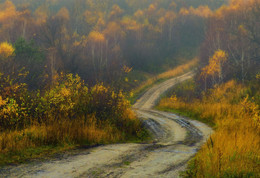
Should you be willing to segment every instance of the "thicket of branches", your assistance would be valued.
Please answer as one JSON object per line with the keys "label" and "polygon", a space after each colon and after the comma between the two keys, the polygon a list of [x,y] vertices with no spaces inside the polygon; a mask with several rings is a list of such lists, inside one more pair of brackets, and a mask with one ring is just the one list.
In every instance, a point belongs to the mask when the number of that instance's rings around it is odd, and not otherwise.
{"label": "thicket of branches", "polygon": [[206,89],[231,79],[236,79],[243,82],[253,80],[259,75],[260,57],[260,15],[260,2],[256,0],[245,1],[239,0],[234,0],[230,2],[229,6],[223,6],[216,11],[209,19],[207,23],[207,30],[204,42],[201,47],[200,57],[201,71],[197,77],[201,87]]}

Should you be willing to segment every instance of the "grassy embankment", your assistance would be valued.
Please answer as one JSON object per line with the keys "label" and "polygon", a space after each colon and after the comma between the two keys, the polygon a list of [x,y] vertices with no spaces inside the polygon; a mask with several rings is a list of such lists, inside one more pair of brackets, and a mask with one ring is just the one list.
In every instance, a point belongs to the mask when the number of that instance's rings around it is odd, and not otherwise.
{"label": "grassy embankment", "polygon": [[246,86],[232,80],[213,89],[198,98],[193,97],[197,95],[194,93],[195,83],[191,81],[186,82],[176,87],[171,93],[171,97],[163,98],[160,102],[158,106],[159,109],[169,111],[176,112],[194,118],[209,124],[215,128],[215,132],[194,158],[189,164],[188,169],[184,174],[185,177],[260,177],[260,129],[259,104],[260,98],[259,87],[259,83],[253,84]]}
{"label": "grassy embankment", "polygon": [[170,78],[174,77],[179,76],[197,67],[198,63],[198,59],[196,58],[195,58],[190,61],[177,67],[162,73],[148,79],[141,83],[139,86],[132,90],[132,96],[130,99],[131,103],[133,103],[149,88],[156,84],[164,81]]}
{"label": "grassy embankment", "polygon": [[130,108],[130,102],[127,100],[122,92],[115,93],[112,88],[99,84],[89,89],[78,76],[68,75],[61,75],[55,84],[49,89],[43,91],[33,92],[28,91],[25,84],[13,83],[7,78],[1,78],[2,84],[0,100],[0,165],[23,162],[31,158],[41,157],[80,146],[88,146],[102,144],[124,142],[136,142],[141,141],[146,138],[147,134],[142,127],[140,122]]}

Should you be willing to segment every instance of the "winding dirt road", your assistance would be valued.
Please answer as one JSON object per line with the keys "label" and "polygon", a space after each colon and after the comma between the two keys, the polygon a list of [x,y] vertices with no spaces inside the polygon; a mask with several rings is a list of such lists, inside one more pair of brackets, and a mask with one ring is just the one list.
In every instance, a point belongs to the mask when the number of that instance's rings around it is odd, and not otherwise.
{"label": "winding dirt road", "polygon": [[29,164],[24,164],[17,166],[10,166],[0,169],[0,177],[127,177],[140,178],[151,177],[179,177],[179,172],[185,170],[186,164],[195,154],[200,147],[206,140],[212,132],[211,128],[200,122],[181,117],[171,113],[163,112],[152,109],[162,94],[175,85],[193,77],[193,72],[189,72],[182,76],[170,79],[149,89],[136,103],[133,107],[140,118],[143,119],[144,123],[155,136],[154,142],[150,144],[136,144],[132,143],[107,145],[84,150],[77,150],[73,152],[62,155],[54,159],[46,161],[34,161]]}

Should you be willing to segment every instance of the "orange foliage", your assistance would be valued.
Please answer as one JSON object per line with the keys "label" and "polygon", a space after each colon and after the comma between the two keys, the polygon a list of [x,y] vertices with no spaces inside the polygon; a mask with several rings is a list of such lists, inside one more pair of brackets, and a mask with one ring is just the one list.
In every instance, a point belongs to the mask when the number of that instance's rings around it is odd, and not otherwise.
{"label": "orange foliage", "polygon": [[156,9],[156,5],[154,4],[150,4],[148,8],[148,12],[151,16],[152,14],[153,13],[154,13]]}
{"label": "orange foliage", "polygon": [[[125,36],[125,32],[124,32],[119,24],[115,22],[112,22],[108,23],[107,27],[104,31],[104,34],[106,34],[106,36],[112,36],[114,38],[118,37],[121,38]],[[119,40],[118,38],[117,40]]]}
{"label": "orange foliage", "polygon": [[67,8],[64,7],[60,9],[56,15],[56,17],[64,20],[69,21],[70,20],[70,16],[69,12]]}
{"label": "orange foliage", "polygon": [[0,5],[0,23],[5,23],[12,19],[13,19],[17,16],[18,12],[17,13],[15,5],[12,2],[8,0],[9,1],[7,1],[4,3]]}
{"label": "orange foliage", "polygon": [[211,9],[207,6],[200,6],[197,8],[190,7],[189,9],[185,8],[181,8],[180,12],[178,13],[185,16],[186,15],[193,15],[205,18],[211,17],[209,16],[213,15],[213,13]]}
{"label": "orange foliage", "polygon": [[88,36],[88,40],[93,42],[96,43],[101,43],[105,41],[105,38],[103,34],[97,31],[93,31],[91,32],[90,32]]}
{"label": "orange foliage", "polygon": [[219,19],[223,18],[228,12],[242,11],[246,11],[250,9],[251,9],[251,7],[255,6],[258,1],[259,0],[230,0],[228,7],[227,5],[224,5],[219,8],[219,10],[218,8],[214,14],[214,18],[215,17]]}
{"label": "orange foliage", "polygon": [[121,23],[124,27],[125,29],[129,30],[138,31],[136,30],[140,29],[140,27],[141,25],[136,22],[136,21],[129,17],[124,17],[121,21]]}
{"label": "orange foliage", "polygon": [[172,21],[176,18],[176,14],[172,11],[168,11],[165,15],[165,19],[170,21],[172,24]]}
{"label": "orange foliage", "polygon": [[134,13],[134,17],[139,18],[144,16],[144,12],[143,11],[139,9],[140,10],[138,10]]}
{"label": "orange foliage", "polygon": [[48,17],[48,10],[45,8],[47,7],[41,6],[37,8],[34,13],[35,15],[36,20],[35,21],[37,25],[40,25],[45,23]]}
{"label": "orange foliage", "polygon": [[205,77],[206,76],[214,76],[216,73],[220,73],[221,71],[221,65],[226,61],[228,56],[226,52],[222,50],[217,50],[214,54],[209,60],[209,65],[205,67],[202,69],[202,73],[201,75]]}
{"label": "orange foliage", "polygon": [[118,5],[114,5],[112,8],[112,11],[110,13],[110,18],[116,17],[120,15],[124,12]]}
{"label": "orange foliage", "polygon": [[95,16],[92,12],[87,10],[88,11],[85,11],[84,15],[86,23],[91,25],[95,24],[97,20],[97,16]]}

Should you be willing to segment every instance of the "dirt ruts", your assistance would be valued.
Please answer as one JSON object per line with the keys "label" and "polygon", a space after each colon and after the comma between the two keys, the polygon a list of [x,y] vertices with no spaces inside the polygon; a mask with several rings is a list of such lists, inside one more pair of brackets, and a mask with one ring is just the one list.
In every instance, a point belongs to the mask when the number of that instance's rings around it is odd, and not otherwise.
{"label": "dirt ruts", "polygon": [[177,84],[193,77],[193,72],[189,72],[181,76],[170,79],[162,83],[156,85],[147,91],[136,103],[133,107],[137,114],[154,136],[154,143],[146,144],[136,144],[132,143],[107,145],[89,149],[82,150],[74,150],[73,153],[68,153],[51,160],[41,161],[34,161],[28,164],[24,164],[17,166],[8,166],[0,169],[0,177],[131,177],[135,178],[156,177],[179,177],[179,172],[184,170],[188,161],[193,157],[200,147],[206,140],[213,130],[201,122],[188,119],[171,113],[158,111],[152,109],[162,94]]}

